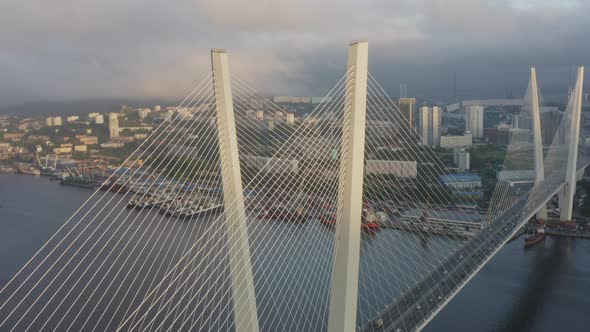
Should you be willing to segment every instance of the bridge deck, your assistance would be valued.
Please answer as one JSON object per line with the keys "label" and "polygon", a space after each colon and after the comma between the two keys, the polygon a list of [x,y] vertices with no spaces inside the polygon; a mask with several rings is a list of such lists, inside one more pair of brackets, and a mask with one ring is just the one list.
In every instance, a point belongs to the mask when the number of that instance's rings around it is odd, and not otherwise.
{"label": "bridge deck", "polygon": [[[523,196],[474,237],[467,241],[462,248],[449,257],[420,281],[410,290],[390,304],[376,317],[363,328],[364,331],[413,331],[422,329],[479,271],[513,236],[523,225],[563,187],[564,183],[546,181],[538,199],[527,195]],[[585,163],[582,168],[586,167],[590,163]]]}

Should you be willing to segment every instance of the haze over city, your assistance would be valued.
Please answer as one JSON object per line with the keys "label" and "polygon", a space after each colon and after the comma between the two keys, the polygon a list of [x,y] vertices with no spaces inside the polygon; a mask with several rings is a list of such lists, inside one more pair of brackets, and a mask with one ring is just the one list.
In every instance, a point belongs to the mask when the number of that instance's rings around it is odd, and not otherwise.
{"label": "haze over city", "polygon": [[529,67],[534,64],[539,69],[539,81],[546,99],[563,102],[572,83],[575,66],[590,58],[590,47],[586,38],[590,23],[586,18],[590,5],[587,1],[515,0],[482,1],[460,0],[390,1],[322,1],[321,6],[315,1],[223,1],[212,0],[168,2],[163,0],[143,1],[75,1],[8,0],[0,2],[0,19],[5,27],[0,33],[0,105],[4,106],[34,101],[56,101],[101,98],[155,98],[176,99],[185,95],[195,81],[210,69],[208,49],[222,46],[232,51],[232,69],[236,76],[253,83],[259,91],[268,94],[321,95],[341,76],[346,54],[338,47],[354,38],[368,38],[371,42],[371,70],[383,84],[391,95],[398,95],[399,83],[407,84],[409,95],[445,102],[453,96],[453,74],[457,76],[457,94],[459,98],[504,98],[510,88],[517,97],[524,93]]}

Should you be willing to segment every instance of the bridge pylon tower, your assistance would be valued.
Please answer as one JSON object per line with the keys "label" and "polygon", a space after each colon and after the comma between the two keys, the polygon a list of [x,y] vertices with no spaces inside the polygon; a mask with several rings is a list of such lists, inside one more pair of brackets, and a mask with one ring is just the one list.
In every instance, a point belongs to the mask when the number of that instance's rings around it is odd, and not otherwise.
{"label": "bridge pylon tower", "polygon": [[247,226],[237,142],[228,55],[225,50],[211,49],[211,57],[216,107],[220,158],[221,166],[224,202],[224,216],[227,228],[228,252],[233,308],[236,331],[243,332],[258,332],[259,328],[251,261]]}
{"label": "bridge pylon tower", "polygon": [[332,332],[351,332],[356,330],[356,320],[358,296],[361,221],[362,213],[365,133],[368,69],[368,41],[357,41],[350,44],[348,54],[342,146],[339,179],[339,187],[337,207],[337,232],[336,247],[333,264],[331,283],[328,330]]}
{"label": "bridge pylon tower", "polygon": [[[539,92],[536,74],[536,67],[531,67],[530,85],[531,101],[531,114],[533,129],[534,166],[535,170],[535,186],[541,186],[544,180],[543,148],[540,115]],[[546,205],[543,205],[536,214],[537,219],[547,219],[547,212]]]}
{"label": "bridge pylon tower", "polygon": [[565,185],[558,195],[560,211],[560,221],[567,221],[572,219],[573,209],[573,203],[576,186],[577,174],[577,163],[579,142],[581,115],[583,87],[584,73],[584,66],[579,66],[577,73],[577,80],[574,92],[571,96],[570,102],[574,102],[570,121],[571,126],[567,134],[569,135],[568,148],[568,154],[565,178]]}

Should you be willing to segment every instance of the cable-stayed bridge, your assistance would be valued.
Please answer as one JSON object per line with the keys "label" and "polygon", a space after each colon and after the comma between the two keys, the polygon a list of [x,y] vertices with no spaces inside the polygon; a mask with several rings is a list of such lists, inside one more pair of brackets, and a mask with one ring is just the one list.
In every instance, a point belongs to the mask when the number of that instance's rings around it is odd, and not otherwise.
{"label": "cable-stayed bridge", "polygon": [[[545,204],[555,195],[559,196],[561,220],[571,220],[576,177],[590,162],[589,150],[580,140],[581,99],[583,88],[583,67],[578,70],[578,80],[566,109],[555,124],[540,121],[541,99],[534,68],[520,114],[530,119],[530,128],[508,137],[504,164],[488,166],[495,184],[487,209],[479,208],[468,187],[453,187],[440,180],[460,177],[447,168],[425,138],[435,137],[439,112],[423,110],[417,125],[394,103],[368,69],[368,43],[363,41],[350,44],[346,71],[322,101],[304,117],[297,118],[257,94],[247,83],[231,75],[227,51],[212,50],[212,74],[202,80],[124,164],[108,179],[5,285],[0,290],[0,331],[36,331],[235,330],[239,331],[314,330],[348,331],[357,330],[409,331],[422,329],[532,216],[546,218]],[[551,144],[542,144],[541,134],[553,137]]]}

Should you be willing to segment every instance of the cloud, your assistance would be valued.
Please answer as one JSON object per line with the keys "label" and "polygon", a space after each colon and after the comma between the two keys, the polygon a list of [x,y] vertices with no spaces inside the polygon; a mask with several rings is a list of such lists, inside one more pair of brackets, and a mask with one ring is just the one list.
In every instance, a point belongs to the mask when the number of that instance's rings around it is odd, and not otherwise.
{"label": "cloud", "polygon": [[370,42],[371,71],[393,92],[401,81],[408,84],[410,93],[436,98],[448,96],[450,76],[457,71],[460,85],[471,86],[463,92],[483,97],[521,85],[531,64],[538,64],[541,77],[544,71],[563,74],[547,76],[547,87],[566,83],[570,66],[585,61],[590,54],[584,38],[590,26],[582,16],[590,5],[572,0],[557,5],[554,1],[502,0],[425,0],[421,1],[305,0],[181,0],[172,2],[164,0],[28,0],[5,0],[0,3],[0,20],[6,28],[0,30],[0,105],[39,99],[74,99],[99,97],[178,98],[210,70],[209,49],[215,46],[230,49],[232,72],[264,93],[322,94],[343,74],[347,42],[356,38],[368,38]]}

